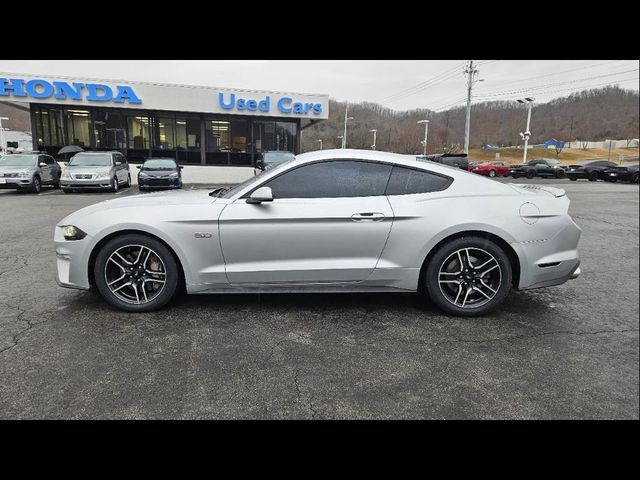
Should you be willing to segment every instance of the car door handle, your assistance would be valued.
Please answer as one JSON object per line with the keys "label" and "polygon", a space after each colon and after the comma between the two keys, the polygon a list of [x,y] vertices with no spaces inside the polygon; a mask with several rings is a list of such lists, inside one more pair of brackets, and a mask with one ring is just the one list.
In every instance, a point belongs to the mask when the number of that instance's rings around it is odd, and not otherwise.
{"label": "car door handle", "polygon": [[376,212],[363,212],[361,213],[354,213],[351,217],[352,220],[357,222],[368,221],[379,221],[383,220],[386,216],[382,213]]}

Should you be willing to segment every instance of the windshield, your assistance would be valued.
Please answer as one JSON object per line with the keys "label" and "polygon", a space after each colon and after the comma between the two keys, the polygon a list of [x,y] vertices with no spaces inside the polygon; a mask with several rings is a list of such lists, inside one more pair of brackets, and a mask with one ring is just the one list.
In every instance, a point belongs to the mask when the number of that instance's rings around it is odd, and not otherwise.
{"label": "windshield", "polygon": [[107,154],[103,155],[89,155],[77,154],[69,161],[69,166],[111,166],[111,155]]}
{"label": "windshield", "polygon": [[145,161],[142,167],[144,169],[176,169],[177,165],[173,159],[150,159]]}
{"label": "windshield", "polygon": [[294,158],[294,154],[290,152],[266,152],[263,156],[264,163],[270,164],[274,165],[283,163]]}
{"label": "windshield", "polygon": [[268,173],[270,176],[273,172],[277,172],[285,168],[291,162],[295,160],[295,156],[291,156],[288,160],[281,163],[274,168],[267,171],[262,171],[257,175],[248,179],[241,183],[231,188],[227,189],[219,189],[213,191],[215,192],[214,196],[219,196],[223,198],[230,198],[243,189],[254,182],[258,182],[261,178],[263,176]]}
{"label": "windshield", "polygon": [[553,165],[560,164],[562,163],[558,160],[550,159],[551,160],[546,160],[548,164]]}
{"label": "windshield", "polygon": [[0,166],[34,166],[37,159],[37,155],[30,155],[13,154],[0,157]]}

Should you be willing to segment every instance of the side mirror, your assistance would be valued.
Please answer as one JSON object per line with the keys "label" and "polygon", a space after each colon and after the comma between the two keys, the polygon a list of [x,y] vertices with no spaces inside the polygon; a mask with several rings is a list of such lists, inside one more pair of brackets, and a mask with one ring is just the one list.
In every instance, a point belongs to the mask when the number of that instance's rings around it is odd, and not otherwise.
{"label": "side mirror", "polygon": [[184,167],[183,165],[179,165],[178,167],[181,171]]}
{"label": "side mirror", "polygon": [[46,162],[39,162],[39,167],[43,167],[47,166]]}
{"label": "side mirror", "polygon": [[137,169],[141,169],[141,165],[137,165],[136,167]]}
{"label": "side mirror", "polygon": [[258,160],[256,163],[257,168],[264,170],[265,168],[265,164],[263,160]]}
{"label": "side mirror", "polygon": [[270,187],[260,187],[251,194],[249,198],[247,198],[246,203],[257,204],[264,202],[273,202],[273,196],[272,191]]}

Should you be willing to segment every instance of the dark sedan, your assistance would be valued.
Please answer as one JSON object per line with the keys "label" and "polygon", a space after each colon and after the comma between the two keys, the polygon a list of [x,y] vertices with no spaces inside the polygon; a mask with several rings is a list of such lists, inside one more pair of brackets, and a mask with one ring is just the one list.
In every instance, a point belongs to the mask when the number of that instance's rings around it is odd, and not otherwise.
{"label": "dark sedan", "polygon": [[602,170],[602,176],[605,181],[614,182],[620,181],[634,183],[639,183],[639,164],[632,164],[623,166],[617,165],[613,167]]}
{"label": "dark sedan", "polygon": [[603,179],[603,171],[608,168],[616,167],[618,165],[610,161],[600,160],[593,160],[591,161],[583,162],[579,164],[575,164],[569,165],[566,171],[566,175],[571,181],[575,181],[579,179],[586,179],[590,181],[596,181],[599,179]]}
{"label": "dark sedan", "polygon": [[178,189],[182,188],[182,182],[181,171],[183,167],[178,165],[173,158],[149,158],[142,165],[137,167],[141,170],[138,175],[138,187],[140,191],[147,191],[153,189]]}
{"label": "dark sedan", "polygon": [[517,166],[511,169],[510,173],[513,178],[525,177],[528,178],[533,178],[537,176],[542,177],[546,177],[561,178],[565,176],[565,170],[560,161],[552,159],[545,159],[541,160],[532,160],[523,165]]}

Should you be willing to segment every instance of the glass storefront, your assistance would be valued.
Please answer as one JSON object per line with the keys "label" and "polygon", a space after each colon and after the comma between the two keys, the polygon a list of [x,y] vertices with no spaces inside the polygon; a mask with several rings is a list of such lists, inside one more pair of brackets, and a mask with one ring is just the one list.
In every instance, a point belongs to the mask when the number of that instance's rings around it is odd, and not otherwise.
{"label": "glass storefront", "polygon": [[120,150],[132,162],[140,162],[149,157],[173,157],[181,164],[228,165],[253,166],[262,152],[271,150],[298,151],[299,119],[286,121],[253,117],[105,108],[83,107],[67,107],[31,104],[32,127],[35,134],[34,142],[36,147],[56,157],[59,149],[66,145],[77,145],[87,150]]}

